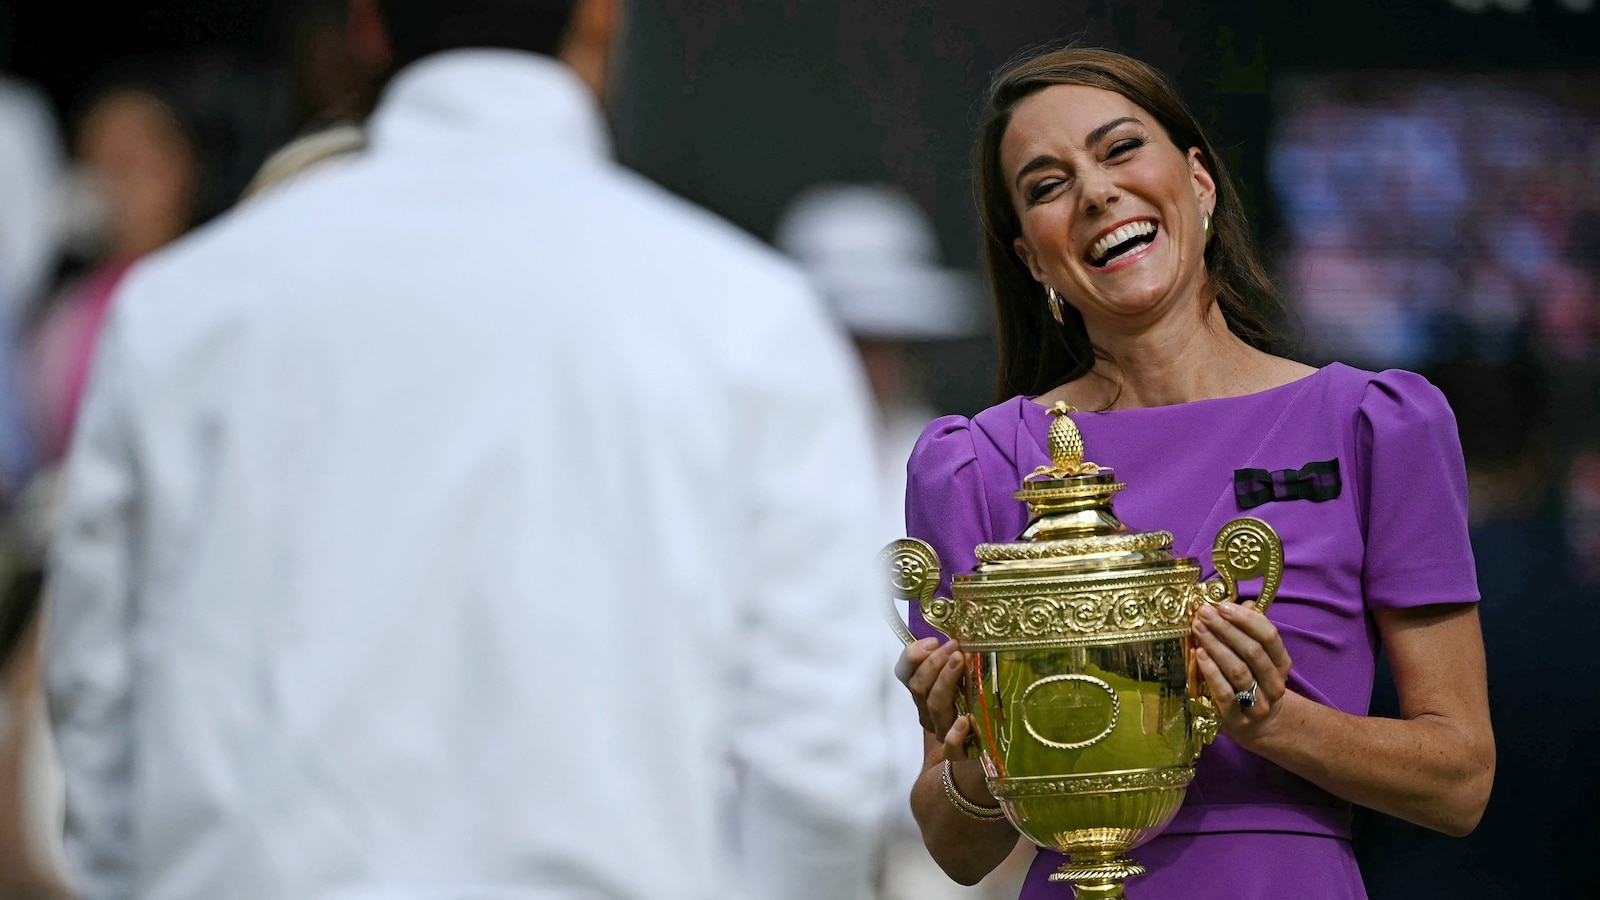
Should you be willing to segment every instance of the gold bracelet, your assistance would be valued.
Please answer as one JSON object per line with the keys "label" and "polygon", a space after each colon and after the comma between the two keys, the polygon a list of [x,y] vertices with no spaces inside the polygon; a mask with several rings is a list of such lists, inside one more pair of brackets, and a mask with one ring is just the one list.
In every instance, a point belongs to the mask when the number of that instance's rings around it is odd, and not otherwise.
{"label": "gold bracelet", "polygon": [[946,795],[959,812],[965,816],[976,820],[990,822],[1005,819],[1005,812],[1000,807],[987,807],[973,803],[961,795],[953,781],[951,761],[945,759],[942,769],[942,780]]}

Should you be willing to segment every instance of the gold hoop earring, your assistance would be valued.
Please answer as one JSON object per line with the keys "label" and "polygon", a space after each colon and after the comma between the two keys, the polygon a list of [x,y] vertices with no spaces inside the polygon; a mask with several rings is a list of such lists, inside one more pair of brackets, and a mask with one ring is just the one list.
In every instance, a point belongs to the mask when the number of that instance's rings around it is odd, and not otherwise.
{"label": "gold hoop earring", "polygon": [[1202,211],[1202,216],[1204,236],[1204,241],[1203,246],[1208,246],[1212,235],[1211,214],[1207,211]]}
{"label": "gold hoop earring", "polygon": [[1064,325],[1064,317],[1063,302],[1059,294],[1050,285],[1046,285],[1046,298],[1049,309],[1054,320],[1060,325]]}

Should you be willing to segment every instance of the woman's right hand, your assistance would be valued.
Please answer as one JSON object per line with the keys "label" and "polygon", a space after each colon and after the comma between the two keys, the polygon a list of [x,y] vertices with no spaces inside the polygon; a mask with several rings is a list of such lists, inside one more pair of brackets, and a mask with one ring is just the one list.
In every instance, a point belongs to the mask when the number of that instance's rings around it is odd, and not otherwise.
{"label": "woman's right hand", "polygon": [[[958,759],[965,758],[964,748],[957,757],[950,754],[950,731],[959,719],[955,704],[964,674],[964,658],[956,641],[950,640],[942,644],[935,638],[926,638],[906,646],[895,668],[896,676],[909,690],[916,704],[922,726],[937,741],[945,745],[947,757]],[[965,730],[957,729],[962,732],[958,745],[964,744]]]}

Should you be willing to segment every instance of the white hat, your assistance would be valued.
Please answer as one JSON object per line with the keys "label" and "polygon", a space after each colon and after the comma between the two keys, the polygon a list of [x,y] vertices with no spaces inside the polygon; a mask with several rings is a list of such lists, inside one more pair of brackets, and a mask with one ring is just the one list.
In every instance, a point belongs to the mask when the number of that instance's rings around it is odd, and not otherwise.
{"label": "white hat", "polygon": [[929,222],[913,200],[902,191],[887,186],[826,184],[812,187],[797,197],[780,217],[774,240],[776,247],[797,260],[827,301],[830,309],[849,332],[860,338],[891,340],[929,340],[958,338],[975,334],[983,328],[978,280],[971,273],[939,266],[937,244]]}

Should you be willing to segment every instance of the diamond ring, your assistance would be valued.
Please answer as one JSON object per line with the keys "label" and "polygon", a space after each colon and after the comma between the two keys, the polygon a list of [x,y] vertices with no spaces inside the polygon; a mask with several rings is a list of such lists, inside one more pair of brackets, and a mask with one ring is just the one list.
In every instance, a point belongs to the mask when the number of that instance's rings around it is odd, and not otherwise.
{"label": "diamond ring", "polygon": [[1256,702],[1257,682],[1253,680],[1251,686],[1247,689],[1243,691],[1237,692],[1235,698],[1238,705],[1241,709],[1251,709]]}

